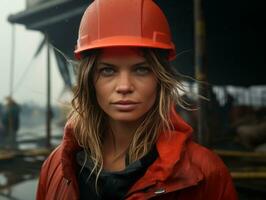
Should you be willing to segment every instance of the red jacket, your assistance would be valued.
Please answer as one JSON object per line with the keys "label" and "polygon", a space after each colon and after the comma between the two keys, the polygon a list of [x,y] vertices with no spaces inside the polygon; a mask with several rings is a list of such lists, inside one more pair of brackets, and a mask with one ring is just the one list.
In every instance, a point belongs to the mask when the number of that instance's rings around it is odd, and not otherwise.
{"label": "red jacket", "polygon": [[[161,133],[157,143],[158,158],[147,170],[144,176],[137,181],[128,192],[126,200],[142,200],[146,199],[163,200],[236,200],[238,199],[228,170],[220,158],[211,151],[192,141],[191,137],[191,127],[186,124],[175,112],[172,118],[176,130],[166,133]],[[56,148],[43,165],[40,176],[37,194],[37,200],[75,200],[79,199],[79,190],[76,175],[78,169],[75,159],[76,153],[81,150],[74,138],[72,132],[71,125],[66,124],[64,138],[60,146]]]}

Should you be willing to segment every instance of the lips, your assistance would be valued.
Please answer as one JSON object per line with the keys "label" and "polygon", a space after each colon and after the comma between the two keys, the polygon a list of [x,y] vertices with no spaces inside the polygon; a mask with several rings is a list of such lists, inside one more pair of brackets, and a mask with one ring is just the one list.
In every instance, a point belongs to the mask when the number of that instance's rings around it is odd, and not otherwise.
{"label": "lips", "polygon": [[137,102],[129,100],[120,100],[122,101],[117,101],[111,104],[117,109],[117,110],[126,112],[131,111],[135,109],[139,103],[140,102]]}
{"label": "lips", "polygon": [[119,100],[121,101],[117,101],[112,104],[116,104],[127,105],[130,104],[137,104],[139,103],[134,101],[128,100]]}

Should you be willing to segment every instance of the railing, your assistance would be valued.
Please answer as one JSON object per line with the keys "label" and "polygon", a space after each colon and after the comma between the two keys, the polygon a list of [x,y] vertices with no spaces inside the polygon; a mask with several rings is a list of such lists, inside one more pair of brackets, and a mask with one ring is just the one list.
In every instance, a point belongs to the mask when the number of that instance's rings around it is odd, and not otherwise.
{"label": "railing", "polygon": [[266,152],[253,152],[237,151],[217,150],[218,149],[214,150],[218,155],[222,157],[224,161],[228,161],[226,162],[231,165],[230,168],[231,174],[234,179],[238,179],[238,180],[242,179],[247,179],[266,180]]}

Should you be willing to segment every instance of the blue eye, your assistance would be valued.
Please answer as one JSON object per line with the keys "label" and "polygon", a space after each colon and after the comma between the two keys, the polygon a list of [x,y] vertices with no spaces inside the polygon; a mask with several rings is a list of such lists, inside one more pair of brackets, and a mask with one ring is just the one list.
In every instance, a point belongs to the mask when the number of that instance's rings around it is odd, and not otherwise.
{"label": "blue eye", "polygon": [[106,76],[112,76],[115,72],[115,70],[113,68],[109,67],[104,67],[106,68],[102,68],[99,70],[101,75]]}
{"label": "blue eye", "polygon": [[151,72],[149,71],[151,71],[149,67],[137,67],[135,70],[137,74],[141,75],[145,75],[149,73]]}

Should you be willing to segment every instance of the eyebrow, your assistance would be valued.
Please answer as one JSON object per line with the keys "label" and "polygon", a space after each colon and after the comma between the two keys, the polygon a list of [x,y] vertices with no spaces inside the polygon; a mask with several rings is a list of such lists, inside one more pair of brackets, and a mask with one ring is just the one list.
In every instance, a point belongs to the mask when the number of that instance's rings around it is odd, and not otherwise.
{"label": "eyebrow", "polygon": [[[101,64],[112,67],[118,67],[116,65],[109,63],[104,62],[100,62],[99,65]],[[143,65],[148,64],[147,61],[142,61],[144,62],[137,63],[131,66],[135,66],[134,67]]]}

